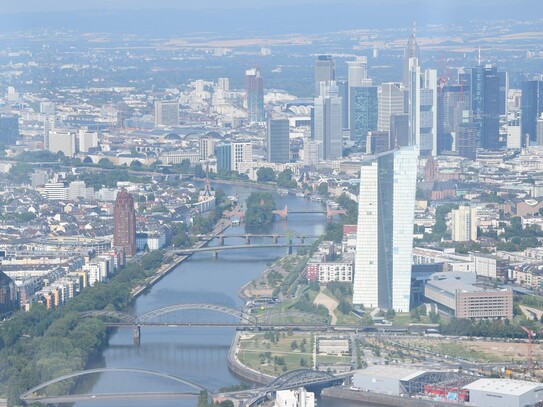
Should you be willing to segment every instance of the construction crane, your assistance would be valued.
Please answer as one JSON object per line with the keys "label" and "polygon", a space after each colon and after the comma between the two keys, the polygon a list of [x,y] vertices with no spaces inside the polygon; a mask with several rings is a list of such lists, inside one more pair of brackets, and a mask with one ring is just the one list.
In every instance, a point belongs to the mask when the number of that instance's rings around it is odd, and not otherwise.
{"label": "construction crane", "polygon": [[533,376],[534,374],[533,368],[532,349],[532,341],[536,334],[534,331],[523,326],[520,327],[527,333],[528,337],[528,363],[530,375]]}

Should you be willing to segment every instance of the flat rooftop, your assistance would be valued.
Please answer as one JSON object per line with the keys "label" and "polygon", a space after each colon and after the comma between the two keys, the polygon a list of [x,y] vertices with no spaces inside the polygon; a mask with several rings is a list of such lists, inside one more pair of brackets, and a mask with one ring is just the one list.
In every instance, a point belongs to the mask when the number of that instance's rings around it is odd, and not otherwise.
{"label": "flat rooftop", "polygon": [[543,384],[541,383],[509,379],[488,379],[480,379],[472,383],[465,386],[464,387],[469,390],[483,391],[503,394],[520,396],[528,392],[543,388]]}

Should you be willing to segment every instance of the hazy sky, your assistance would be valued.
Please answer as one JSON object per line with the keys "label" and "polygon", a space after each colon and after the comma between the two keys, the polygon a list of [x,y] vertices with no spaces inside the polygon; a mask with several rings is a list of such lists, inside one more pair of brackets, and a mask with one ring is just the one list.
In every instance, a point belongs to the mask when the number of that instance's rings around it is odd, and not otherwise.
{"label": "hazy sky", "polygon": [[468,0],[17,0],[1,0],[0,13],[28,12],[39,11],[61,11],[95,9],[150,9],[167,8],[190,9],[254,8],[287,5],[301,5],[328,4],[332,7],[340,3],[360,6],[364,4],[415,4],[419,5],[426,4],[433,8],[447,6],[458,6],[462,4],[471,5],[469,4],[486,5],[497,7],[499,3],[503,6],[515,4],[516,0]]}

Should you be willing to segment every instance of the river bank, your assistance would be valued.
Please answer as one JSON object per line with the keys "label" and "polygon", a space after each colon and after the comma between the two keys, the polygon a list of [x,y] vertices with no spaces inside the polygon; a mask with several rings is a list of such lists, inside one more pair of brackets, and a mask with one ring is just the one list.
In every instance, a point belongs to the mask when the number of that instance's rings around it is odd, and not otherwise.
{"label": "river bank", "polygon": [[[160,266],[151,278],[143,284],[136,286],[131,292],[131,296],[135,299],[146,291],[175,269],[192,255],[184,255],[175,257],[174,249],[170,249],[165,254],[166,257],[172,257],[173,260]],[[230,220],[224,219],[220,219],[211,234],[216,235],[221,233],[231,226]],[[208,239],[206,240],[199,240],[190,248],[194,249],[198,249],[209,243],[213,239]]]}

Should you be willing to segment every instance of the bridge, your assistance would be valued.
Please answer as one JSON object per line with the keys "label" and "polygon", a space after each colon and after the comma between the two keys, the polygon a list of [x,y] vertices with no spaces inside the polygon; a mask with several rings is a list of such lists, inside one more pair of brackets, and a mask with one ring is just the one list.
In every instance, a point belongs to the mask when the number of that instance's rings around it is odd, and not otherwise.
{"label": "bridge", "polygon": [[209,246],[198,248],[192,248],[173,250],[172,253],[179,255],[188,255],[196,253],[207,252],[212,252],[216,256],[219,251],[238,250],[244,249],[273,248],[287,248],[287,254],[292,254],[292,248],[299,247],[308,247],[312,245],[310,244],[302,243],[298,244],[288,243],[270,243],[266,244],[249,244],[241,245],[219,246]]}
{"label": "bridge", "polygon": [[199,240],[208,241],[214,239],[218,239],[220,245],[224,245],[224,240],[231,238],[241,238],[245,239],[245,244],[251,244],[251,240],[255,238],[271,238],[274,244],[278,244],[280,238],[286,238],[289,242],[293,239],[298,239],[301,243],[305,243],[305,239],[316,239],[320,237],[316,235],[304,235],[290,230],[287,234],[254,234],[250,233],[238,234],[230,234],[226,235],[222,234],[204,235],[198,235]]}
{"label": "bridge", "polygon": [[[278,216],[282,219],[287,219],[289,213],[292,214],[325,214],[328,220],[334,216],[342,214],[346,215],[346,209],[333,209],[327,206],[325,210],[311,210],[303,211],[305,210],[295,211],[289,211],[287,205],[282,209],[273,210],[273,214]],[[245,218],[245,211],[240,208],[235,209],[237,210],[229,211],[224,211],[223,214],[224,217],[229,218],[234,217]]]}
{"label": "bridge", "polygon": [[[42,383],[28,390],[19,396],[24,405],[30,405],[34,403],[47,404],[73,403],[79,401],[131,400],[148,399],[150,400],[163,399],[172,399],[193,398],[198,396],[201,390],[208,390],[202,386],[177,376],[168,373],[146,369],[130,368],[95,368],[71,373],[60,376]],[[51,396],[49,395],[39,395],[40,391],[51,385],[64,381],[88,375],[107,372],[130,373],[136,373],[154,376],[164,378],[182,384],[192,390],[184,392],[116,393],[98,394],[83,394]]]}
{"label": "bridge", "polygon": [[[81,401],[90,401],[95,402],[127,400],[159,400],[193,398],[198,396],[201,390],[210,391],[204,387],[172,374],[144,369],[128,368],[100,368],[80,371],[60,376],[42,383],[28,390],[18,397],[25,406],[35,403],[46,405],[50,404],[73,403]],[[140,373],[164,378],[182,384],[192,390],[181,392],[144,392],[122,393],[88,394],[56,395],[39,394],[48,386],[67,380],[88,375],[107,372],[130,373]],[[252,406],[264,399],[272,392],[283,389],[292,389],[306,386],[321,385],[332,385],[339,384],[349,373],[336,376],[326,372],[307,369],[299,369],[282,374],[265,387],[249,390],[226,393],[226,395],[248,398],[246,405]]]}
{"label": "bridge", "polygon": [[[318,315],[296,311],[292,312],[270,312],[259,314],[252,314],[239,310],[215,304],[177,304],[150,311],[140,315],[134,315],[118,311],[104,310],[94,310],[80,313],[81,318],[101,318],[108,327],[133,327],[134,333],[134,344],[139,346],[141,338],[141,326],[178,327],[235,327],[239,329],[255,330],[278,329],[292,329],[325,330],[329,329],[329,319]],[[170,317],[177,314],[177,318]]]}

